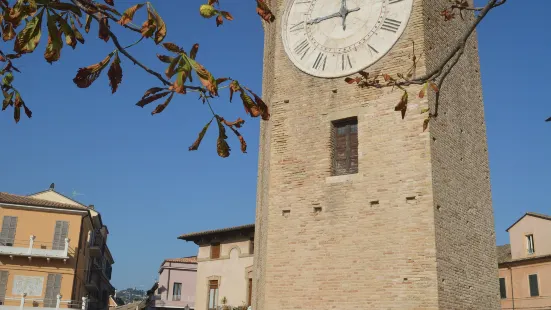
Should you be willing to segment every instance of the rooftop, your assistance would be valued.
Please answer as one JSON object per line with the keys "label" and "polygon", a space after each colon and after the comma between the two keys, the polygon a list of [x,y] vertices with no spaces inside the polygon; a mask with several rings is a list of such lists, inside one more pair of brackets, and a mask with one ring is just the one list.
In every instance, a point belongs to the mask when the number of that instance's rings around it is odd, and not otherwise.
{"label": "rooftop", "polygon": [[0,204],[12,204],[29,206],[42,207],[61,209],[76,210],[88,210],[86,207],[77,205],[57,202],[25,196],[16,195],[3,192],[0,192]]}
{"label": "rooftop", "polygon": [[188,256],[190,257],[175,258],[171,258],[165,259],[163,262],[163,266],[165,262],[177,263],[187,263],[196,264],[197,262],[197,257],[195,256]]}
{"label": "rooftop", "polygon": [[521,220],[525,217],[527,216],[531,216],[547,220],[551,220],[551,216],[537,213],[531,212],[527,212],[514,223],[508,228],[505,230],[508,231],[514,226]]}
{"label": "rooftop", "polygon": [[217,235],[228,233],[254,233],[255,224],[249,224],[245,225],[223,228],[219,229],[196,232],[180,235],[178,239],[189,241],[196,241],[203,238],[215,237]]}

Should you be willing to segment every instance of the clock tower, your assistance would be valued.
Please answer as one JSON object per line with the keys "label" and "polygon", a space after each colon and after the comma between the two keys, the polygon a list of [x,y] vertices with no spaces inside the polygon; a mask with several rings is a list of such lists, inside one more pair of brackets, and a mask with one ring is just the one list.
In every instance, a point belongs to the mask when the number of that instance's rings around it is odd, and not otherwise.
{"label": "clock tower", "polygon": [[394,109],[403,93],[389,88],[365,89],[344,82],[344,78],[361,70],[391,74],[406,73],[412,66],[413,45],[418,60],[414,74],[419,76],[436,68],[468,26],[469,18],[445,22],[439,12],[449,4],[449,0],[267,0],[278,19],[265,26],[263,97],[270,107],[271,119],[261,124],[256,222],[253,310],[340,309],[499,309],[497,259],[490,186],[486,134],[476,37],[475,32],[466,46],[464,54],[447,78],[440,92],[438,115],[424,132],[422,109],[429,107],[434,111],[436,99],[432,90],[422,100],[417,97],[420,87],[407,87],[410,97],[405,120]]}

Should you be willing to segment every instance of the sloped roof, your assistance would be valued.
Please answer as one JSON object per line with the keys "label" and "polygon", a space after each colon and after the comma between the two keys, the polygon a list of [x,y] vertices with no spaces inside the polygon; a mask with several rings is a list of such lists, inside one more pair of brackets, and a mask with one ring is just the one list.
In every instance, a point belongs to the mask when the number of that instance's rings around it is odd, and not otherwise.
{"label": "sloped roof", "polygon": [[52,192],[69,200],[70,201],[74,202],[74,203],[84,207],[86,207],[85,205],[80,202],[69,197],[63,194],[56,191],[55,190],[55,189],[50,188],[46,190],[45,190],[35,193],[26,196],[33,198],[38,195],[49,192]]}
{"label": "sloped roof", "polygon": [[188,256],[190,257],[175,258],[171,258],[165,259],[163,262],[163,266],[165,262],[179,263],[187,263],[196,264],[197,262],[197,257],[195,256]]}
{"label": "sloped roof", "polygon": [[520,221],[525,217],[527,216],[531,216],[551,221],[551,216],[537,213],[531,212],[527,212],[514,223],[508,228],[506,230],[507,232]]}
{"label": "sloped roof", "polygon": [[512,260],[511,249],[511,248],[510,244],[504,244],[506,245],[497,246],[497,252],[498,264],[505,263],[503,262],[508,262]]}
{"label": "sloped roof", "polygon": [[34,198],[30,197],[11,194],[3,192],[0,192],[0,203],[14,204],[30,206],[44,207],[60,209],[79,210],[88,210],[86,207],[77,205],[62,203],[41,199]]}
{"label": "sloped roof", "polygon": [[255,224],[249,224],[245,225],[237,226],[225,228],[196,232],[181,235],[177,238],[183,240],[190,241],[194,240],[198,237],[203,237],[222,233],[240,231],[240,230],[245,231],[254,231]]}

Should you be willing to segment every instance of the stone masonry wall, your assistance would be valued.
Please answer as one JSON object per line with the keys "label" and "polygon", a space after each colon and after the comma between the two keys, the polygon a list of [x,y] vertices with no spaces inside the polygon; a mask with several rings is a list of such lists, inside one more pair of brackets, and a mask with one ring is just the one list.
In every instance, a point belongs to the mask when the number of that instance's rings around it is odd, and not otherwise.
{"label": "stone masonry wall", "polygon": [[[461,172],[448,171],[442,156],[449,151],[432,142],[431,136],[443,133],[448,129],[422,131],[422,122],[425,116],[419,113],[433,98],[416,99],[419,87],[409,87],[411,101],[406,118],[402,120],[399,113],[393,110],[401,95],[399,91],[361,89],[344,83],[343,79],[320,79],[304,74],[291,64],[283,48],[279,24],[284,8],[283,0],[272,0],[271,5],[277,16],[276,22],[265,27],[263,95],[271,110],[272,118],[261,126],[256,226],[253,306],[254,310],[314,309],[497,309],[488,295],[496,287],[490,280],[492,254],[475,255],[474,250],[456,250],[457,243],[472,244],[480,251],[495,251],[495,243],[490,246],[489,240],[495,236],[469,240],[465,231],[470,229],[490,235],[493,229],[488,180],[481,174],[474,178],[478,183],[471,186]],[[433,39],[424,33],[430,26],[425,24],[430,12],[448,1],[416,0],[408,26],[398,42],[387,55],[366,70],[370,72],[380,70],[392,74],[405,71],[411,66],[412,40],[415,41],[416,54],[426,50],[425,39]],[[359,174],[331,177],[331,121],[351,116],[358,117]],[[470,215],[470,222],[456,220],[454,210],[469,206],[449,205],[459,200],[459,188],[477,188],[483,186],[462,199],[477,205],[476,214],[490,217],[477,218]],[[468,143],[470,162],[488,162],[477,158],[477,145],[485,144],[485,141],[455,142],[460,150]],[[473,103],[475,119],[483,119],[482,106],[480,99]],[[461,275],[456,266],[469,270],[469,282],[449,277]],[[418,62],[416,75],[425,73],[425,57]],[[479,297],[487,299],[483,307],[474,307],[472,301]],[[466,287],[459,296],[450,296],[458,287]],[[480,125],[465,128],[476,130],[480,139]],[[462,264],[446,264],[450,257]],[[436,199],[444,205],[436,212]],[[322,207],[321,213],[314,212],[313,207]],[[471,167],[470,175],[477,173],[477,169]],[[424,52],[431,57],[439,52]],[[460,83],[449,88],[463,88]],[[497,283],[497,266],[493,280]],[[435,159],[432,153],[441,154]]]}
{"label": "stone masonry wall", "polygon": [[[439,305],[441,309],[499,309],[499,287],[493,212],[492,207],[486,134],[476,33],[474,33],[466,45],[464,54],[442,86],[437,118],[431,121],[431,157],[432,161],[436,235],[436,249],[438,266],[439,290]],[[467,23],[459,19],[445,22],[435,8],[441,6],[442,0],[424,0],[425,28],[425,52],[427,56],[427,70],[431,71],[446,57],[457,41],[474,19],[472,14],[465,14],[469,17]],[[429,97],[431,107],[435,106],[435,97],[432,93]]]}

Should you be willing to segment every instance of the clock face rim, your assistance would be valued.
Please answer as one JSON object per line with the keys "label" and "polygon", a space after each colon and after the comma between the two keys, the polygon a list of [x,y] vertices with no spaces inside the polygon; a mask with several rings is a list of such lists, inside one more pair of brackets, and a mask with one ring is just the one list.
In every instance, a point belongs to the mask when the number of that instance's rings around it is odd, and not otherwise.
{"label": "clock face rim", "polygon": [[[307,68],[299,61],[295,59],[287,39],[287,31],[286,26],[288,23],[289,15],[294,4],[297,0],[285,0],[285,8],[280,23],[281,36],[285,53],[286,55],[296,68],[305,73],[311,76],[322,78],[331,79],[340,78],[352,75],[360,71],[365,70],[379,62],[382,58],[388,54],[401,38],[410,21],[415,0],[403,0],[410,3],[406,8],[407,10],[407,17],[401,25],[397,32],[393,36],[392,43],[378,56],[373,58],[369,63],[363,64],[356,69],[345,71],[342,73],[336,73],[333,71],[323,74],[322,72],[311,70]],[[389,0],[381,0],[388,4]],[[330,0],[314,0],[317,1],[332,1]],[[372,30],[369,29],[365,32],[367,33]]]}

